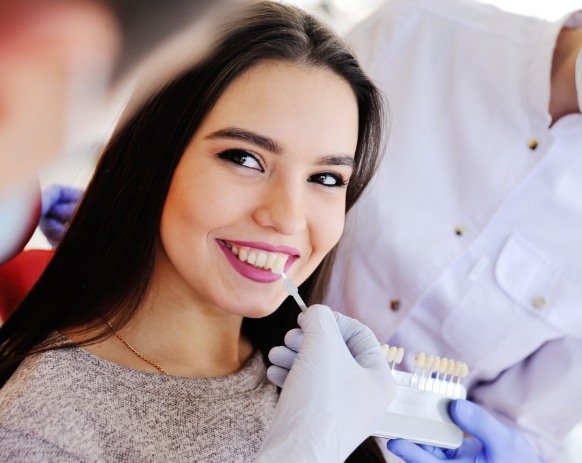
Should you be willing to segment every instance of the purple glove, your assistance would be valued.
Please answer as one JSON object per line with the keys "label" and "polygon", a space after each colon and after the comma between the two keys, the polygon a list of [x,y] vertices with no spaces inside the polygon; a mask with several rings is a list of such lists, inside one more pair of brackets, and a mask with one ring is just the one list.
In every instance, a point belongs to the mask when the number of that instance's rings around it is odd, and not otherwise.
{"label": "purple glove", "polygon": [[59,185],[51,185],[42,191],[42,206],[39,227],[51,245],[54,247],[60,242],[67,229],[68,223],[71,219],[76,209],[77,205],[83,194],[83,190],[75,188]]}
{"label": "purple glove", "polygon": [[517,431],[499,421],[481,407],[467,400],[456,400],[451,403],[450,412],[453,420],[462,429],[473,436],[465,438],[460,448],[452,450],[416,444],[400,439],[391,440],[388,444],[388,449],[408,463],[437,463],[441,462],[462,463],[543,463],[530,443]]}

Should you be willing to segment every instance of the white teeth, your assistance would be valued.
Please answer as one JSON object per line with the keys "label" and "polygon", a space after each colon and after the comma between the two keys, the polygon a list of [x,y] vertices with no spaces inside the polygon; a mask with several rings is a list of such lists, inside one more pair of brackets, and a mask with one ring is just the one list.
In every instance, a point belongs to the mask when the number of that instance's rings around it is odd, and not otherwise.
{"label": "white teeth", "polygon": [[260,267],[264,267],[268,259],[268,257],[266,253],[264,252],[259,252],[256,259],[255,266]]}
{"label": "white teeth", "polygon": [[239,260],[245,262],[258,268],[269,269],[275,273],[281,274],[290,255],[285,254],[273,253],[246,247],[237,247],[228,243],[225,243],[232,253],[237,256]]}

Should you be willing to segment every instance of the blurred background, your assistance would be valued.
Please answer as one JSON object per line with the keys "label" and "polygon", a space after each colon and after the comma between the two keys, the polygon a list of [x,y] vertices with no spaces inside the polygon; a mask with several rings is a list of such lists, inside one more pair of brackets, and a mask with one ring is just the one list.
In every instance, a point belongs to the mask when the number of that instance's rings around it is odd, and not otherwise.
{"label": "blurred background", "polygon": [[[53,183],[57,183],[84,188],[90,178],[97,158],[107,139],[114,127],[117,118],[123,107],[124,99],[120,98],[118,107],[113,109],[110,120],[101,126],[97,127],[85,146],[81,148],[81,152],[74,156],[55,164],[41,173],[40,178],[41,186],[45,187]],[[341,33],[345,32],[355,23],[373,12],[385,0],[284,0],[285,2],[295,4],[312,12],[325,20],[335,29]],[[582,1],[578,0],[480,0],[484,3],[492,4],[507,11],[554,20],[559,18],[571,11],[582,8]],[[566,440],[563,451],[558,463],[578,463],[582,461],[582,423],[570,433]],[[33,236],[27,247],[32,248],[49,248],[49,244],[38,230]]]}

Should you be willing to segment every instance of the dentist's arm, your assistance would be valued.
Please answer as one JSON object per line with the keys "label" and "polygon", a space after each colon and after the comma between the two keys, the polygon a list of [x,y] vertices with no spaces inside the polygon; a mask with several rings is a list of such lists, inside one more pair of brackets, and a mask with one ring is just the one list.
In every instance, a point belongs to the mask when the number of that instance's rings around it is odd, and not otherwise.
{"label": "dentist's arm", "polygon": [[268,355],[273,364],[267,372],[270,379],[282,389],[274,418],[256,462],[343,462],[361,442],[365,440],[380,424],[386,409],[395,394],[396,388],[387,363],[377,340],[369,328],[355,320],[331,311],[327,306],[313,305],[297,318],[302,329],[290,330],[285,339],[286,346],[274,347]]}

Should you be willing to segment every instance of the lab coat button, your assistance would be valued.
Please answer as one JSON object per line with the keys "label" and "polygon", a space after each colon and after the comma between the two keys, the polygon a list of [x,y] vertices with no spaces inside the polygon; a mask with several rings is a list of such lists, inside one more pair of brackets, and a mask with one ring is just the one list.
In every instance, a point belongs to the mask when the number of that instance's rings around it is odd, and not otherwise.
{"label": "lab coat button", "polygon": [[463,236],[463,235],[465,232],[465,230],[463,226],[456,226],[454,229],[454,233],[458,236]]}
{"label": "lab coat button", "polygon": [[545,307],[546,303],[546,299],[540,296],[538,297],[534,297],[531,302],[532,306],[537,309],[541,309]]}
{"label": "lab coat button", "polygon": [[400,300],[396,299],[392,299],[390,302],[390,307],[391,311],[398,311],[400,308]]}
{"label": "lab coat button", "polygon": [[528,141],[528,146],[530,150],[536,150],[536,149],[539,145],[539,141],[534,138],[533,138]]}

